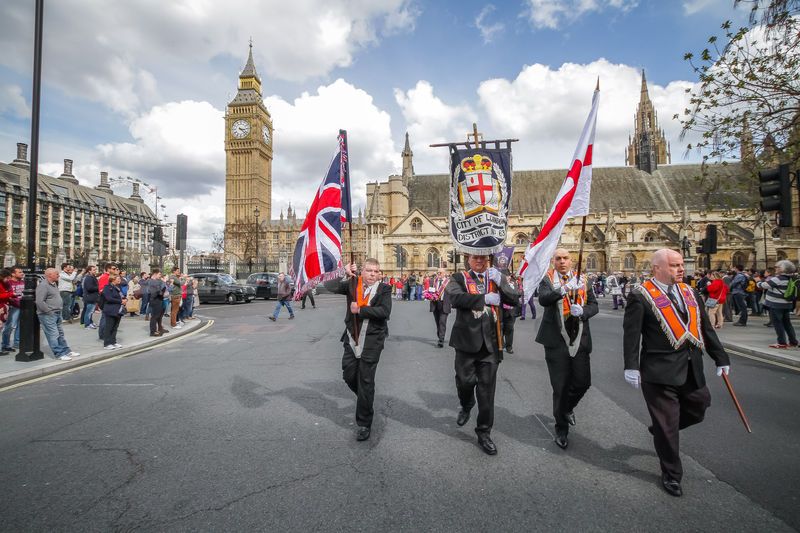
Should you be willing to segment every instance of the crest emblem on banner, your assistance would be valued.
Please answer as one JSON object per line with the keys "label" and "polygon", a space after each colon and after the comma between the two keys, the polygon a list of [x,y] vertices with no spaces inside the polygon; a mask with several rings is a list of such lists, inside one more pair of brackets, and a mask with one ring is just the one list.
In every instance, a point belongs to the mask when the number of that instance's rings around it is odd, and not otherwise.
{"label": "crest emblem on banner", "polygon": [[497,215],[501,209],[502,201],[502,193],[500,181],[496,178],[493,172],[493,162],[489,157],[476,154],[472,156],[462,159],[460,166],[464,177],[458,184],[459,202],[466,216],[471,216],[483,212],[487,212]]}
{"label": "crest emblem on banner", "polygon": [[511,152],[509,148],[469,148],[462,151],[451,145],[451,173],[450,230],[456,249],[461,252],[473,254],[491,254],[503,250],[507,228],[507,217],[511,192]]}

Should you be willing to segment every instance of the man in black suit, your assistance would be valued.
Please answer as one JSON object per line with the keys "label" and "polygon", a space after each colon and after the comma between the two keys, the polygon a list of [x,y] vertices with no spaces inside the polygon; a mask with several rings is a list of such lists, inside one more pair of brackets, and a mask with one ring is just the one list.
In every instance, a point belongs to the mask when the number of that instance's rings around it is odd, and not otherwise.
{"label": "man in black suit", "polygon": [[701,422],[710,403],[710,394],[705,382],[702,359],[704,350],[716,362],[718,376],[729,373],[730,367],[729,359],[710,322],[699,294],[683,282],[684,268],[682,255],[674,250],[662,249],[654,253],[652,259],[652,278],[647,280],[630,292],[625,310],[623,343],[626,381],[636,388],[641,387],[652,421],[650,429],[662,471],[661,485],[670,495],[681,496],[682,465],[679,455],[679,430]]}
{"label": "man in black suit", "polygon": [[538,287],[539,303],[545,309],[535,341],[545,347],[545,356],[553,392],[553,413],[556,433],[555,442],[562,449],[567,449],[569,425],[575,425],[574,409],[591,385],[590,356],[592,342],[588,320],[598,313],[598,306],[593,290],[587,290],[585,279],[578,279],[572,269],[572,260],[567,249],[559,248],[554,253],[553,268],[548,271]]}
{"label": "man in black suit", "polygon": [[456,318],[451,331],[450,346],[455,347],[455,380],[461,408],[457,418],[457,426],[464,426],[468,421],[477,396],[478,412],[476,431],[479,445],[488,455],[496,455],[497,449],[490,437],[494,413],[494,400],[497,368],[504,355],[497,330],[501,328],[502,302],[513,306],[519,298],[518,292],[509,285],[505,277],[496,268],[489,268],[490,258],[485,255],[468,255],[467,262],[470,270],[452,275],[446,289],[452,307],[456,309]]}
{"label": "man in black suit", "polygon": [[356,408],[357,440],[362,441],[369,439],[374,410],[373,405],[375,390],[375,374],[388,332],[387,322],[390,316],[392,303],[390,286],[380,281],[380,265],[376,259],[366,259],[359,277],[356,272],[356,264],[345,266],[346,278],[325,283],[326,288],[334,293],[347,295],[347,309],[345,319],[346,328],[341,338],[344,345],[344,351],[342,360],[343,378],[346,384],[357,396]]}
{"label": "man in black suit", "polygon": [[447,320],[451,310],[449,298],[445,290],[448,282],[447,271],[443,268],[439,268],[436,277],[430,285],[430,291],[437,295],[435,299],[430,301],[430,310],[433,314],[437,330],[437,339],[438,337],[437,347],[442,348],[444,343]]}

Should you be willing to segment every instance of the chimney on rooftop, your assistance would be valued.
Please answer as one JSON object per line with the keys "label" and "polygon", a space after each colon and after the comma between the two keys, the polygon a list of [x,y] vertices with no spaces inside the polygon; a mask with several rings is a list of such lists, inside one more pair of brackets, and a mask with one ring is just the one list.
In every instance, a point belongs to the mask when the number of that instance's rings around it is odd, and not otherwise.
{"label": "chimney on rooftop", "polygon": [[59,176],[59,179],[67,182],[72,183],[77,185],[79,183],[73,174],[73,160],[69,159],[64,159],[64,169],[62,175]]}
{"label": "chimney on rooftop", "polygon": [[30,164],[27,158],[27,152],[28,146],[24,143],[17,143],[17,156],[15,160],[11,164],[11,165],[22,168],[29,168]]}
{"label": "chimney on rooftop", "polygon": [[130,199],[143,203],[143,200],[139,193],[140,185],[139,183],[135,182],[132,183],[133,188],[132,195],[131,193]]}
{"label": "chimney on rooftop", "polygon": [[106,192],[113,194],[113,192],[109,184],[108,177],[108,172],[102,171],[100,174],[100,184],[94,187],[96,190]]}

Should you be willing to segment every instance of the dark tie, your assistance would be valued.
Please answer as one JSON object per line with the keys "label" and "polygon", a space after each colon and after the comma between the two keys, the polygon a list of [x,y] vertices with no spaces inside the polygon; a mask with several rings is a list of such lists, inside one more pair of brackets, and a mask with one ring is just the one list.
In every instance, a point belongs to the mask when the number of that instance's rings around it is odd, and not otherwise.
{"label": "dark tie", "polygon": [[479,291],[483,293],[483,292],[485,292],[484,273],[478,273],[477,275],[478,279]]}
{"label": "dark tie", "polygon": [[676,297],[675,296],[672,290],[673,286],[672,285],[668,287],[667,294],[668,297],[679,314],[684,322],[688,321],[688,316]]}

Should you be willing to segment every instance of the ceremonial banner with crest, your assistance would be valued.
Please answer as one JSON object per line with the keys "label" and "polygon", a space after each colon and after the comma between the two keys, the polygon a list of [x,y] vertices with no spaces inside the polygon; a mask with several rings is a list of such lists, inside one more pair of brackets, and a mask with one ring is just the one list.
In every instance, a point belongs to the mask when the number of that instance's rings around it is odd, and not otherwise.
{"label": "ceremonial banner with crest", "polygon": [[450,233],[456,248],[460,252],[471,254],[486,255],[499,252],[503,249],[507,230],[507,216],[511,197],[512,165],[510,149],[459,149],[454,145],[450,145],[451,162],[450,169],[451,178],[450,197]]}

